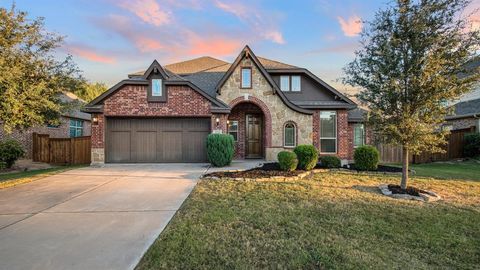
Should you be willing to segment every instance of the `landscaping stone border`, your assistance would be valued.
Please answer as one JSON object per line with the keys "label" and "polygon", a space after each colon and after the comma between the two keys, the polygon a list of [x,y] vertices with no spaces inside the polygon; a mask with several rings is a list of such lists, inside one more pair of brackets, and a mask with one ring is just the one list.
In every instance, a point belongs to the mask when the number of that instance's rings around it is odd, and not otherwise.
{"label": "landscaping stone border", "polygon": [[[245,181],[254,181],[258,182],[267,181],[279,181],[283,182],[290,181],[295,181],[303,179],[311,176],[316,173],[326,172],[330,171],[327,169],[312,169],[314,170],[304,172],[299,174],[295,176],[285,177],[287,176],[276,176],[260,178],[241,178],[221,177],[217,177],[203,176],[201,177],[205,179],[220,180],[224,180]],[[244,170],[228,170],[224,172],[237,172],[242,171]]]}
{"label": "landscaping stone border", "polygon": [[394,194],[389,190],[388,185],[389,184],[382,184],[378,186],[380,190],[383,195],[391,197],[396,199],[413,200],[421,201],[426,202],[432,202],[436,201],[441,200],[441,196],[431,191],[428,191],[424,190],[425,193],[419,193],[420,196],[415,196],[407,194]]}

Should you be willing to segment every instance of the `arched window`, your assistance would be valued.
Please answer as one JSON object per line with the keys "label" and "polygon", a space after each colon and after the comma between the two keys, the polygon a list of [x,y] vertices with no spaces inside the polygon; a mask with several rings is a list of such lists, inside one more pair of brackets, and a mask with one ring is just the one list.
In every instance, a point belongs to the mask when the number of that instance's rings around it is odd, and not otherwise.
{"label": "arched window", "polygon": [[296,145],[296,128],[295,124],[291,122],[287,122],[284,126],[284,147],[295,147]]}

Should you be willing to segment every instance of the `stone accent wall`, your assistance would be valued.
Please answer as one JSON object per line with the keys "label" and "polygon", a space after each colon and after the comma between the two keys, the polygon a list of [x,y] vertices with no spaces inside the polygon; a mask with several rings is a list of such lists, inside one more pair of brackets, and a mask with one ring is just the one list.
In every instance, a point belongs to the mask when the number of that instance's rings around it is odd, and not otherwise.
{"label": "stone accent wall", "polygon": [[[24,149],[26,153],[24,158],[31,159],[32,157],[32,139],[33,133],[44,134],[50,135],[50,138],[70,138],[69,126],[70,128],[70,118],[62,116],[60,119],[60,125],[57,127],[48,127],[47,125],[37,126],[27,129],[22,131],[18,130],[13,131],[11,134],[7,134],[3,129],[3,127],[0,123],[0,140],[11,138],[20,142]],[[83,129],[84,136],[90,136],[90,122],[83,119],[84,123]]]}
{"label": "stone accent wall", "polygon": [[462,119],[456,119],[447,121],[447,124],[452,125],[452,130],[467,129],[473,127],[471,126],[475,127],[480,124],[479,123],[480,119],[470,118],[466,118]]}
{"label": "stone accent wall", "polygon": [[[96,114],[91,116],[98,117],[98,124],[92,126],[92,164],[103,164],[105,160],[105,135],[106,121],[108,121],[108,117],[121,116],[143,117],[162,116],[176,116],[191,117],[196,116],[200,117],[205,116],[211,116],[211,102],[194,90],[187,86],[167,86],[166,90],[167,94],[167,102],[147,102],[147,86],[126,85],[104,101],[104,110],[103,114]],[[216,117],[212,115],[212,131],[214,127]],[[226,116],[219,115],[223,118],[226,123]]]}
{"label": "stone accent wall", "polygon": [[212,103],[194,90],[187,86],[167,86],[167,102],[147,102],[147,86],[127,85],[115,92],[114,94],[104,101],[104,115],[107,116],[211,116],[210,109]]}
{"label": "stone accent wall", "polygon": [[[304,114],[295,111],[287,107],[283,102],[279,96],[274,94],[272,88],[256,66],[249,58],[243,58],[241,63],[227,80],[221,90],[221,94],[217,98],[228,104],[233,104],[236,99],[243,99],[245,101],[255,98],[259,100],[266,105],[271,115],[271,131],[266,125],[265,132],[270,132],[271,140],[270,142],[268,133],[264,144],[265,148],[265,158],[268,160],[276,160],[277,153],[284,149],[282,140],[283,126],[285,122],[290,121],[297,123],[297,128],[298,144],[312,144],[312,123],[313,119],[312,115]],[[240,73],[241,67],[252,67],[252,89],[240,89]],[[245,94],[248,94],[248,100],[245,99]],[[267,123],[265,120],[265,126]]]}

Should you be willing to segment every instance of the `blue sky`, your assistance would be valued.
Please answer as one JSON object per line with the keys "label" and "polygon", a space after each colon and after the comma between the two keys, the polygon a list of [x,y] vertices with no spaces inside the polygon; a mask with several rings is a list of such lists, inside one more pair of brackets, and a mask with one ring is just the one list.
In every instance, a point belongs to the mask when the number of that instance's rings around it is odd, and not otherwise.
{"label": "blue sky", "polygon": [[[338,1],[317,0],[295,1],[268,0],[264,1],[190,0],[179,1],[171,0],[29,0],[15,0],[17,9],[28,12],[30,17],[45,17],[46,29],[66,36],[65,43],[59,50],[59,56],[70,53],[89,80],[104,82],[111,86],[125,77],[129,73],[144,69],[156,58],[162,65],[205,55],[209,55],[231,62],[245,44],[249,44],[257,55],[307,68],[324,80],[342,90],[346,87],[334,81],[342,76],[342,68],[353,59],[353,52],[358,46],[359,32],[364,26],[360,20],[371,20],[376,10],[388,4],[386,0]],[[0,0],[0,6],[10,8],[12,0]]]}

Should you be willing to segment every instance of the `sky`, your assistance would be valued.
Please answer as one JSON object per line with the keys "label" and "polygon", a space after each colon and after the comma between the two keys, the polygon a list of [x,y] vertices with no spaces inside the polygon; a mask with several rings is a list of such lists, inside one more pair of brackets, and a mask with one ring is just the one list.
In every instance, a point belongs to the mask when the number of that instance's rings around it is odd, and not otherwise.
{"label": "sky", "polygon": [[[354,58],[354,52],[359,46],[359,34],[365,26],[365,22],[373,19],[375,11],[386,6],[391,1],[383,0],[292,0],[239,1],[217,0],[66,0],[15,0],[16,9],[28,12],[30,18],[44,17],[47,30],[65,36],[64,43],[57,52],[59,58],[71,54],[86,78],[93,82],[103,82],[110,86],[126,78],[129,73],[146,69],[155,58],[163,65],[207,55],[232,62],[244,46],[248,44],[256,55],[306,68],[341,91],[347,92],[351,90],[338,80],[343,76],[342,68]],[[13,0],[0,0],[0,7],[10,8]],[[480,26],[480,15],[476,14],[473,22]],[[480,7],[480,0],[474,0],[473,5]]]}

